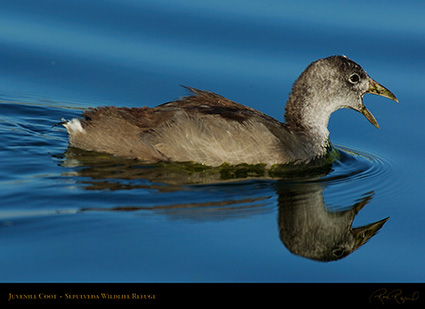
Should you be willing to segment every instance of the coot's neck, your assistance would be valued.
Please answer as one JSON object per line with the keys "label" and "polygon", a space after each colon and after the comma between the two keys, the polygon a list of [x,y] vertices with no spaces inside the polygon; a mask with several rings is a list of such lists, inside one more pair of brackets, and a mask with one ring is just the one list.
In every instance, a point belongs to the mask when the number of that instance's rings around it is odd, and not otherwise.
{"label": "coot's neck", "polygon": [[292,133],[303,137],[310,146],[312,152],[312,156],[315,156],[324,154],[329,146],[329,137],[328,124],[330,116],[334,109],[330,108],[331,104],[326,104],[327,102],[316,103],[319,98],[312,98],[304,93],[303,97],[295,94],[291,94],[286,104],[284,117],[286,125]]}

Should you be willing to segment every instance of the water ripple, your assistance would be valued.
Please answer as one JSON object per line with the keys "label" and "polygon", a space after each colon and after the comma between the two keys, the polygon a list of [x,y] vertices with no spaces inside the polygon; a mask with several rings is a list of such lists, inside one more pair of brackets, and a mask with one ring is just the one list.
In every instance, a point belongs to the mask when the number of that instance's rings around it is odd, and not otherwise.
{"label": "water ripple", "polygon": [[366,151],[356,150],[352,148],[338,146],[341,153],[341,157],[333,166],[333,171],[318,180],[325,183],[327,187],[333,187],[338,189],[333,195],[347,196],[351,194],[355,194],[371,192],[379,192],[380,196],[389,194],[399,187],[399,183],[394,174],[395,164],[393,160],[380,154],[378,155],[370,151]]}

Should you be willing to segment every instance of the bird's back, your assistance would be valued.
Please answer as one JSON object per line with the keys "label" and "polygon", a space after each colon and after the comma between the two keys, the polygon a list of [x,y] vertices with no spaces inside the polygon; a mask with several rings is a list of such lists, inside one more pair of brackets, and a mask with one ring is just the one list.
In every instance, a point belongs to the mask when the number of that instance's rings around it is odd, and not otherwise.
{"label": "bird's back", "polygon": [[[194,94],[176,101],[165,103],[154,108],[132,108],[102,107],[86,111],[80,121],[82,129],[70,135],[70,142],[72,146],[89,150],[100,151],[126,157],[131,157],[150,162],[154,161],[197,162],[212,166],[216,166],[223,163],[234,164],[244,163],[251,164],[265,163],[269,165],[283,163],[287,163],[288,157],[283,150],[279,135],[288,134],[286,138],[290,138],[284,124],[258,111],[232,101],[213,93],[189,88]],[[294,143],[288,140],[289,145]]]}

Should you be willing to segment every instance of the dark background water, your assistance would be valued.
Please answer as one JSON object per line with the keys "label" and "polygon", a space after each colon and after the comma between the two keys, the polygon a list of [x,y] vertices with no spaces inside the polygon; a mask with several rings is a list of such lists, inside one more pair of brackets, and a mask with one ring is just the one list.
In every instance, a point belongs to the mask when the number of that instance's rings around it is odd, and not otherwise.
{"label": "dark background water", "polygon": [[[100,1],[19,1],[1,1],[0,20],[0,262],[0,282],[422,282],[425,277],[424,216],[424,121],[425,8],[421,1],[359,1],[355,2],[313,1],[180,1]],[[131,106],[154,106],[187,94],[180,84],[213,91],[282,120],[284,104],[293,82],[311,61],[334,54],[343,54],[361,64],[370,75],[395,93],[401,104],[373,96],[365,96],[364,102],[376,117],[381,127],[378,131],[359,114],[348,110],[335,112],[329,124],[332,142],[348,151],[347,157],[319,182],[266,179],[247,179],[198,184],[209,180],[205,173],[181,174],[162,167],[152,168],[131,161],[67,150],[67,135],[63,128],[52,126],[63,118],[77,117],[85,108],[104,105]],[[315,241],[325,245],[333,238],[344,238],[342,231],[318,232],[330,226],[343,226],[348,232],[351,205],[359,204],[364,207],[355,217],[353,226],[358,227],[390,217],[376,235],[347,257],[331,262],[318,262],[294,252],[294,240],[303,243],[304,254]],[[306,217],[310,218],[308,227],[301,232],[299,223]]]}

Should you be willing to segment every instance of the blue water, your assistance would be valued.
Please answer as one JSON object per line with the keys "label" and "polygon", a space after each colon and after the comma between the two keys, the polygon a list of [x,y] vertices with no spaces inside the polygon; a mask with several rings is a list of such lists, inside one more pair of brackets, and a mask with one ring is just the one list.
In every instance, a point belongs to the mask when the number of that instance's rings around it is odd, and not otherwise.
{"label": "blue water", "polygon": [[[417,282],[425,280],[424,175],[424,125],[425,8],[421,1],[358,1],[349,3],[328,1],[196,1],[192,0],[120,1],[94,0],[90,1],[2,1],[0,13],[0,216],[0,282]],[[348,110],[338,111],[330,119],[331,140],[343,151],[343,156],[325,176],[311,177],[296,175],[282,179],[257,177],[225,179],[200,171],[181,172],[165,166],[146,166],[136,162],[69,149],[65,129],[53,125],[61,120],[79,116],[85,108],[105,105],[128,106],[154,106],[187,94],[180,84],[212,91],[283,120],[283,107],[293,82],[310,62],[334,54],[343,54],[362,65],[371,76],[395,93],[400,103],[369,95],[363,98],[382,128],[377,131],[361,114]],[[322,262],[307,256],[311,247],[344,240],[351,227],[350,215],[355,228],[389,218],[374,236],[357,250],[336,261]],[[342,229],[325,232],[330,226],[337,226]],[[355,205],[363,207],[356,215],[353,210]]]}

